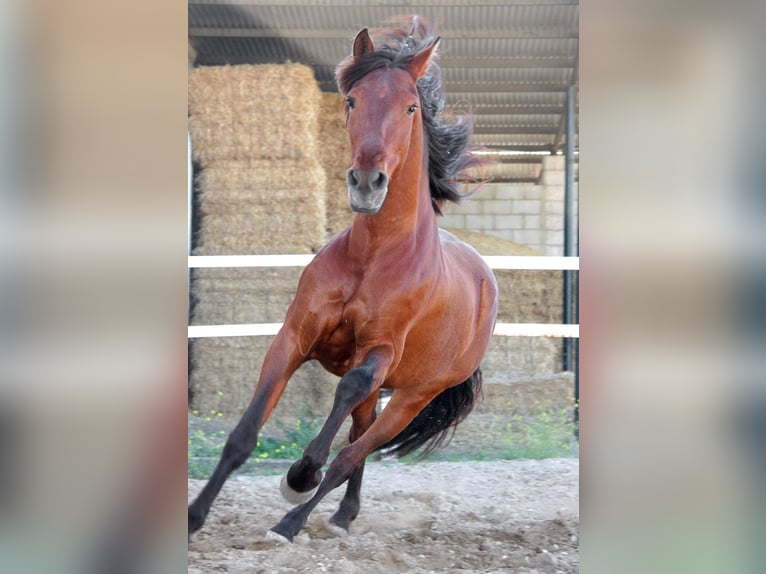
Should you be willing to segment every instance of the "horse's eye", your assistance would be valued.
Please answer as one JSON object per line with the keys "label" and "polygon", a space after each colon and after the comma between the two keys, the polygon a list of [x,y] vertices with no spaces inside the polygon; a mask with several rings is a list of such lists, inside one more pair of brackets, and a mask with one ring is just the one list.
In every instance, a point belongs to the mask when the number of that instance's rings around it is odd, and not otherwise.
{"label": "horse's eye", "polygon": [[349,97],[348,96],[345,100],[346,110],[350,110],[354,109],[355,105],[355,102],[353,98]]}
{"label": "horse's eye", "polygon": [[415,110],[419,107],[417,105],[413,104],[407,110],[407,114],[410,115],[414,114]]}

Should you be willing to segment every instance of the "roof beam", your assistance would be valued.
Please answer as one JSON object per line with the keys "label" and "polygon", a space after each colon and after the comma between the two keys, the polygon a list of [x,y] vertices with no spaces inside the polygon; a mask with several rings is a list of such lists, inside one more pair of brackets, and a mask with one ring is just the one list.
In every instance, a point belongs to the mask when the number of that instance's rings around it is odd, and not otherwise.
{"label": "roof beam", "polygon": [[479,68],[483,69],[498,68],[543,68],[547,69],[554,68],[572,68],[575,62],[575,58],[565,57],[513,57],[504,58],[500,57],[494,58],[465,58],[442,56],[440,59],[440,67],[443,69],[464,68]]}
{"label": "roof beam", "polygon": [[[527,83],[485,82],[470,83],[458,82],[451,82],[443,81],[445,92],[449,93],[453,93],[461,92],[469,94],[494,93],[525,92],[554,93],[565,93],[570,84],[560,82],[538,83],[531,82]],[[319,81],[322,91],[336,91],[335,82],[330,80]]]}
{"label": "roof beam", "polygon": [[[567,120],[567,113],[562,113],[552,148],[553,151],[557,151],[561,149]],[[572,85],[576,85],[579,77],[579,53],[576,58],[573,66],[572,81]],[[578,114],[577,107],[577,102],[575,102],[575,114]]]}
{"label": "roof beam", "polygon": [[528,144],[522,144],[518,145],[509,143],[507,144],[483,144],[480,142],[475,142],[479,145],[489,151],[502,151],[508,153],[517,153],[522,154],[527,153],[531,154],[550,155],[550,144],[536,144],[532,145]]}
{"label": "roof beam", "polygon": [[[509,68],[528,69],[572,69],[577,61],[574,57],[563,56],[549,57],[542,56],[498,57],[451,57],[447,55],[442,55],[439,63],[441,70],[452,70],[464,68],[471,69],[505,69]],[[334,70],[335,65],[327,65]]]}
{"label": "roof beam", "polygon": [[[354,34],[347,29],[324,29],[314,28],[310,29],[233,27],[190,27],[188,33],[190,37],[225,37],[270,38],[317,39],[323,40],[350,39]],[[451,39],[526,39],[530,38],[539,39],[574,39],[578,38],[578,32],[569,28],[553,27],[540,27],[536,28],[493,30],[442,30],[442,35]]]}
{"label": "roof beam", "polygon": [[510,116],[519,115],[557,115],[561,114],[565,111],[563,106],[556,106],[516,105],[482,105],[474,103],[470,104],[465,104],[460,101],[450,102],[448,97],[448,106],[459,104],[464,105],[466,111],[475,117],[485,115],[506,115]]}
{"label": "roof beam", "polygon": [[[190,5],[230,5],[235,6],[239,5],[260,6],[280,6],[301,7],[295,0],[187,0]],[[507,0],[420,0],[417,6],[429,7],[470,6],[475,5],[504,7],[508,4]],[[359,7],[359,0],[312,0],[304,2],[302,6],[321,7],[341,7],[346,6]],[[574,6],[579,5],[579,0],[514,0],[514,5]],[[371,0],[366,4],[381,7],[390,7],[399,8],[412,7],[410,2],[406,0]]]}
{"label": "roof beam", "polygon": [[555,136],[556,132],[556,127],[530,126],[487,126],[475,125],[473,133],[477,135],[500,135],[504,134],[521,135],[548,135]]}
{"label": "roof beam", "polygon": [[503,155],[491,155],[490,153],[489,157],[501,164],[538,164],[542,163],[542,156],[532,155],[517,155],[513,156]]}
{"label": "roof beam", "polygon": [[565,92],[570,84],[566,82],[453,82],[443,81],[446,92],[464,92],[474,94],[479,93],[534,92]]}
{"label": "roof beam", "polygon": [[492,177],[489,183],[528,183],[537,184],[539,179],[539,175],[538,177]]}

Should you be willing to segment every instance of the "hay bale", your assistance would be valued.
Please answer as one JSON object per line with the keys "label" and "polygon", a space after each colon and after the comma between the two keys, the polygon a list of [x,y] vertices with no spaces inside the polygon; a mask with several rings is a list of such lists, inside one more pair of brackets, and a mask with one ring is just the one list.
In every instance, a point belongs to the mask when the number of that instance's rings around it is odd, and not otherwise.
{"label": "hay bale", "polygon": [[200,67],[190,70],[188,96],[190,130],[192,137],[194,159],[204,167],[217,160],[245,160],[253,158],[284,159],[310,159],[316,157],[317,116],[321,93],[311,68],[298,64],[219,66]]}
{"label": "hay bale", "polygon": [[560,339],[539,337],[514,337],[494,336],[491,340],[481,366],[485,381],[489,383],[503,383],[515,382],[532,378],[556,374],[562,372],[562,345]]}
{"label": "hay bale", "polygon": [[318,159],[325,172],[326,178],[326,211],[327,215],[326,228],[328,237],[335,235],[344,229],[352,223],[354,215],[349,206],[346,182],[346,173],[350,165],[350,144],[347,132],[345,128],[345,121],[343,97],[336,93],[323,93],[321,96],[318,123]]}
{"label": "hay bale", "polygon": [[530,247],[510,241],[502,239],[492,235],[470,231],[465,229],[449,228],[447,230],[458,238],[474,247],[481,255],[524,256],[539,256],[544,254]]}
{"label": "hay bale", "polygon": [[495,270],[498,286],[500,304],[497,322],[524,323],[562,323],[562,275],[560,271],[510,270]]}
{"label": "hay bale", "polygon": [[497,381],[485,384],[483,390],[483,400],[479,402],[474,413],[490,413],[498,415],[507,415],[514,412],[526,416],[533,415],[537,407],[541,405],[558,410],[573,408],[574,388],[574,374],[567,372],[561,372],[556,374],[524,379],[514,382]]}
{"label": "hay bale", "polygon": [[[195,339],[191,359],[192,367],[190,383],[192,395],[190,408],[208,416],[222,413],[221,418],[231,422],[236,422],[249,404],[256,385],[264,356],[274,337],[233,337],[231,338]],[[338,379],[321,368],[318,363],[312,361],[302,365],[291,378],[277,408],[271,417],[272,423],[277,420],[290,421],[304,414],[327,417],[331,408]]]}
{"label": "hay bale", "polygon": [[288,307],[294,297],[302,268],[260,268],[218,269],[195,269],[192,281],[192,292],[195,298],[192,314],[192,324],[201,325],[263,323],[282,322]]}
{"label": "hay bale", "polygon": [[282,160],[277,162],[265,160],[217,161],[205,167],[199,177],[201,192],[199,203],[202,220],[195,255],[287,253],[311,253],[320,248],[325,243],[325,180],[324,171],[316,160]]}
{"label": "hay bale", "polygon": [[[326,178],[317,158],[317,120],[321,93],[309,67],[290,64],[282,65],[204,67],[189,72],[189,108],[194,160],[200,164],[198,208],[202,216],[195,255],[314,252],[324,243]],[[281,322],[297,286],[301,269],[195,269],[191,288],[193,300],[193,324]],[[190,347],[192,408],[203,413],[218,412],[235,421],[249,403],[271,337],[196,339]],[[307,364],[294,375],[281,409],[291,411],[289,396],[295,396],[294,404],[306,402],[326,414],[332,401],[336,378],[323,372],[317,364]]]}

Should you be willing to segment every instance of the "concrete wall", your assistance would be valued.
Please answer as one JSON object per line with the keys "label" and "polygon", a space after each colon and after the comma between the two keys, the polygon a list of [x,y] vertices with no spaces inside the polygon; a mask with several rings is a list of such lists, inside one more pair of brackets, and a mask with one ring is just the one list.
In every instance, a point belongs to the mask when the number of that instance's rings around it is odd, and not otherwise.
{"label": "concrete wall", "polygon": [[[545,156],[539,184],[489,184],[462,205],[445,205],[445,216],[439,221],[442,227],[463,229],[488,234],[528,246],[547,255],[556,256],[563,255],[564,229],[564,156]],[[575,202],[575,223],[578,215],[578,186],[576,181],[574,188]]]}

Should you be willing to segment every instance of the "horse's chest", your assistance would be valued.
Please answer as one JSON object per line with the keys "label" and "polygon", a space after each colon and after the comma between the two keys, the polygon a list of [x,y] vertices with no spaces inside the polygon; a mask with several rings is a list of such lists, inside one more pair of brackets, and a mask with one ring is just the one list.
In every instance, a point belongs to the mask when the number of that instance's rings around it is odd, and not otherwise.
{"label": "horse's chest", "polygon": [[338,374],[342,374],[352,367],[358,352],[375,337],[383,334],[393,328],[385,318],[390,318],[392,314],[386,312],[378,302],[368,300],[364,293],[355,290],[345,300],[339,308],[337,318],[330,325],[316,350],[317,357],[327,370]]}
{"label": "horse's chest", "polygon": [[348,300],[338,310],[336,320],[329,323],[328,328],[317,346],[315,351],[316,357],[328,371],[340,376],[350,369],[356,350],[356,333],[358,326],[357,314],[348,308]]}

